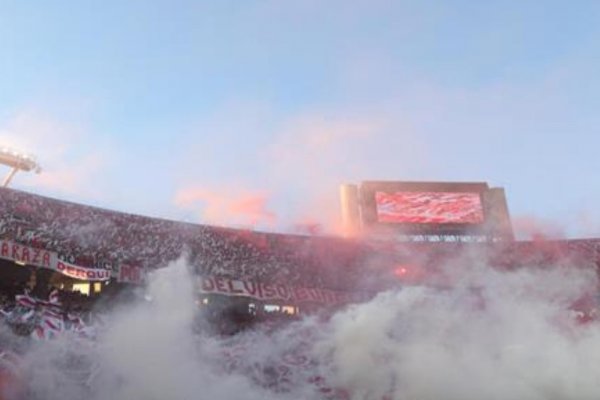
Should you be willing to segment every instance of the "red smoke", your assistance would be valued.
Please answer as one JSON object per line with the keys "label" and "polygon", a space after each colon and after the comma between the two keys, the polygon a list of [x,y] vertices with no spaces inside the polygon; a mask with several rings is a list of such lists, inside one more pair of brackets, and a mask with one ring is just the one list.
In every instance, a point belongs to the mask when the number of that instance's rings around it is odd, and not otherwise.
{"label": "red smoke", "polygon": [[258,225],[264,225],[271,226],[275,223],[277,219],[275,214],[267,208],[268,198],[264,192],[256,191],[221,189],[215,189],[190,187],[177,191],[174,201],[176,205],[193,210],[198,210],[203,222],[225,225],[233,225],[254,227]]}
{"label": "red smoke", "polygon": [[565,238],[565,233],[564,228],[558,223],[532,216],[520,216],[512,218],[512,223],[515,235],[518,239],[525,240],[533,240],[556,239]]}

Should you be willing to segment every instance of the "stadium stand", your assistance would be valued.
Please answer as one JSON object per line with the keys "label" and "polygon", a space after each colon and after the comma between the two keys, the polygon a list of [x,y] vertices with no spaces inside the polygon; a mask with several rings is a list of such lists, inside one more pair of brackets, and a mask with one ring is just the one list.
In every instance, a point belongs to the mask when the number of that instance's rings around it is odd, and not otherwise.
{"label": "stadium stand", "polygon": [[0,239],[13,240],[21,244],[57,252],[60,259],[85,267],[111,269],[120,264],[137,265],[150,270],[161,267],[178,258],[185,252],[199,275],[266,282],[283,282],[297,286],[325,288],[340,290],[370,289],[379,290],[393,284],[389,278],[398,265],[418,266],[423,269],[435,270],[459,255],[463,258],[466,248],[472,255],[501,268],[513,268],[518,266],[545,265],[575,261],[579,265],[598,264],[600,240],[581,240],[487,243],[401,243],[389,241],[362,241],[337,238],[266,233],[193,224],[122,213],[49,198],[17,190],[2,188],[0,192]]}

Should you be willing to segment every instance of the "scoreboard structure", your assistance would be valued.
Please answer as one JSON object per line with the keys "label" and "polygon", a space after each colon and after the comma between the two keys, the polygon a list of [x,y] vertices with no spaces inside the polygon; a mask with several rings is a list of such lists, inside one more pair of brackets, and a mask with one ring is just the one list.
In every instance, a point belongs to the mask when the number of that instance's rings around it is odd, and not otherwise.
{"label": "scoreboard structure", "polygon": [[410,240],[460,240],[501,241],[514,240],[504,188],[490,188],[486,182],[413,182],[391,181],[366,181],[359,184],[343,184],[340,191],[343,222],[346,230],[350,235],[383,236],[394,236]]}

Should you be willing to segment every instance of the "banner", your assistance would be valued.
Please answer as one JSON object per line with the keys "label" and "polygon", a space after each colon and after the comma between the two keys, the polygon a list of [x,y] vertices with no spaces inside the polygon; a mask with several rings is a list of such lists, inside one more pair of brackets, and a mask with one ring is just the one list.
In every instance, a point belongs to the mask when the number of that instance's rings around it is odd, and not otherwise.
{"label": "banner", "polygon": [[76,279],[88,281],[108,281],[111,277],[111,271],[106,269],[99,269],[87,268],[71,264],[67,262],[57,260],[52,269],[53,269],[69,277]]}
{"label": "banner", "polygon": [[139,284],[143,284],[146,278],[146,270],[142,267],[124,264],[119,264],[116,276],[118,282],[123,283]]}
{"label": "banner", "polygon": [[106,269],[96,269],[83,267],[59,260],[57,254],[47,250],[21,245],[12,241],[0,240],[0,258],[40,268],[47,268],[58,272],[71,278],[88,281],[105,281],[110,279],[111,275],[111,271]]}
{"label": "banner", "polygon": [[51,266],[56,263],[57,258],[56,254],[49,251],[21,245],[11,241],[0,240],[0,258],[12,261],[43,268],[56,269]]}
{"label": "banner", "polygon": [[253,281],[238,280],[221,277],[200,277],[200,292],[205,293],[214,293],[232,296],[238,296],[254,298],[260,300],[288,301],[293,304],[308,303],[317,303],[325,305],[339,305],[368,300],[370,297],[368,293],[361,292],[337,291],[325,289],[294,287],[279,283],[264,283]]}

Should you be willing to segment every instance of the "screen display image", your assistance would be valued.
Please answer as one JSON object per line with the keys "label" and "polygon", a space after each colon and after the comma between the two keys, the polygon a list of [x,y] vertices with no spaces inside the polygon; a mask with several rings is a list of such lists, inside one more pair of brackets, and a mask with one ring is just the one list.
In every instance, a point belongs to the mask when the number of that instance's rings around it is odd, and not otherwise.
{"label": "screen display image", "polygon": [[381,223],[412,224],[479,224],[484,222],[484,214],[480,193],[460,192],[398,192],[390,193],[378,191],[375,194],[377,221]]}

